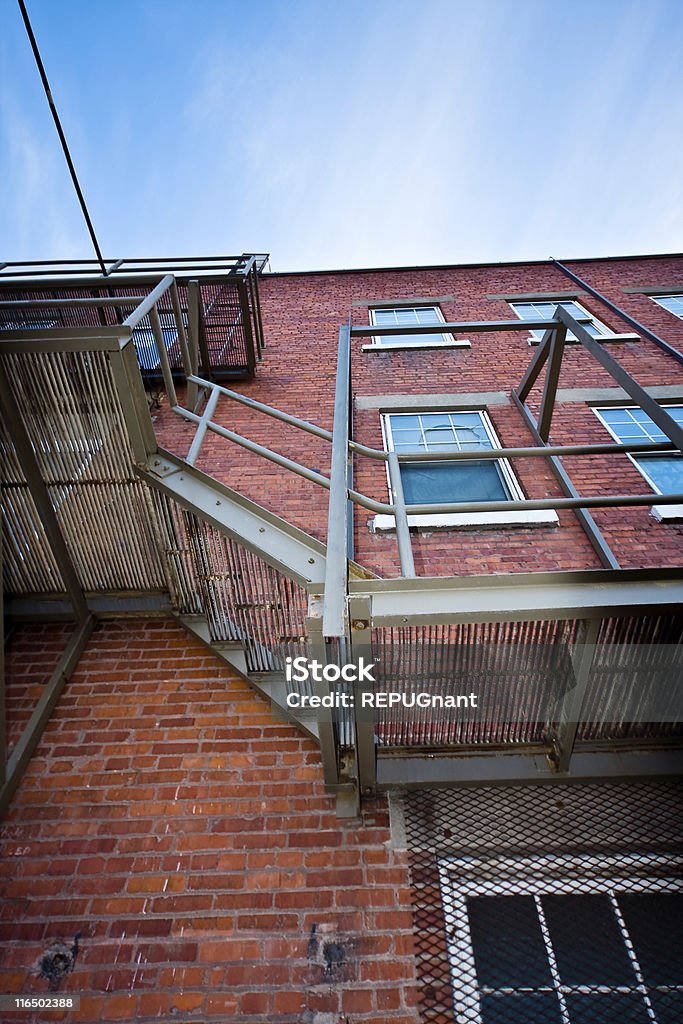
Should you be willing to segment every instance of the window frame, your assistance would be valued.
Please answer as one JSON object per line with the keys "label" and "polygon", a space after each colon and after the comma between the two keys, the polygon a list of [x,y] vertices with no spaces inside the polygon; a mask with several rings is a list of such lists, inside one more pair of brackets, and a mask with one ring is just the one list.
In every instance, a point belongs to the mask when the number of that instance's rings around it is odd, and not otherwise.
{"label": "window frame", "polygon": [[[672,292],[670,293],[664,293],[657,295],[651,295],[650,298],[661,308],[679,320],[683,322],[683,292]],[[680,301],[682,308],[680,314],[670,309],[660,301],[663,299],[676,299]]]}
{"label": "window frame", "polygon": [[[451,988],[457,1017],[481,1024],[482,1018],[479,1006],[480,988],[476,974],[475,951],[467,908],[467,897],[531,895],[537,903],[545,895],[608,895],[614,903],[621,888],[629,894],[680,894],[682,885],[668,857],[656,854],[634,855],[557,854],[556,855],[505,856],[496,862],[500,878],[492,883],[485,871],[476,870],[476,858],[465,863],[459,857],[441,857],[438,862],[440,892],[445,918],[456,925],[448,929],[447,953]],[[565,994],[572,990],[580,991],[583,986],[563,984],[559,975],[554,952],[542,911],[538,911],[553,984],[547,990]],[[623,919],[615,916],[627,954],[634,968],[634,984],[628,991],[643,991],[637,952],[632,945],[628,928]],[[683,986],[675,985],[675,990],[683,990]],[[658,987],[647,984],[648,990]],[[491,867],[483,862],[482,869]]]}
{"label": "window frame", "polygon": [[[606,406],[602,405],[592,407],[600,423],[617,443],[625,443],[601,415],[603,410],[618,411],[628,411],[641,408],[639,406],[619,404]],[[683,520],[683,504],[658,506],[654,503],[650,512],[657,521],[665,520]],[[630,453],[624,453],[657,496],[666,494],[655,483],[644,468],[638,463],[638,456]],[[653,452],[649,454],[645,452],[639,454],[650,458],[665,457],[677,454],[673,452]],[[679,403],[671,403],[660,405],[664,411],[676,408],[683,408],[683,402]],[[679,454],[679,458],[683,459],[683,454]]]}
{"label": "window frame", "polygon": [[[508,302],[516,316],[524,323],[525,318],[521,316],[517,308],[518,306],[547,305],[564,306],[571,302],[578,307],[582,314],[590,318],[592,324],[599,332],[598,337],[623,340],[637,338],[637,335],[615,335],[608,327],[581,304],[576,298],[565,298],[561,299],[545,298],[536,300],[530,299],[516,301],[511,299]],[[531,346],[540,344],[544,332],[539,329],[531,330],[530,328],[528,342]],[[567,344],[579,344],[578,339],[567,337]]]}
{"label": "window frame", "polygon": [[[465,339],[457,339],[449,332],[436,330],[432,333],[441,335],[441,341],[434,341],[420,340],[419,334],[413,342],[405,340],[411,335],[398,336],[384,340],[381,335],[373,336],[371,343],[362,346],[362,351],[379,351],[451,348],[467,348],[472,347],[470,341]],[[374,304],[368,309],[371,326],[380,326],[376,320],[376,312],[382,310],[386,311],[401,312],[425,310],[434,310],[438,321],[434,326],[438,328],[438,324],[445,324],[446,320],[438,303],[419,302],[412,305],[405,304],[395,305],[388,303]],[[419,326],[419,320],[416,325]]]}
{"label": "window frame", "polygon": [[[492,527],[512,525],[557,525],[559,521],[555,510],[505,510],[486,512],[416,513],[410,513],[410,506],[407,506],[408,526],[429,529],[449,527],[484,526]],[[491,444],[491,451],[503,448],[486,409],[480,408],[440,409],[384,410],[380,414],[383,443],[385,451],[395,451],[391,422],[391,417],[410,416],[448,415],[456,417],[465,414],[478,416]],[[507,458],[501,457],[494,460],[504,487],[508,492],[510,501],[524,500],[525,495],[517,476]],[[395,529],[395,517],[391,515],[378,515],[370,522],[373,532]],[[388,464],[386,468],[388,495],[392,502]],[[470,461],[477,461],[476,452]]]}

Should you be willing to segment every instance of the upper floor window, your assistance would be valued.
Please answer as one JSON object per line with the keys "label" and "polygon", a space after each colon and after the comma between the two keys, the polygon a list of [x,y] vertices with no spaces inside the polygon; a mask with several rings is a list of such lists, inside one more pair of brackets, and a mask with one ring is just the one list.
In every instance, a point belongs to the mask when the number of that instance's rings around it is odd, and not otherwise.
{"label": "upper floor window", "polygon": [[[450,453],[462,452],[471,453],[472,458],[430,460],[400,463],[400,472],[410,526],[428,529],[463,526],[556,525],[559,517],[551,510],[502,509],[474,512],[443,512],[410,514],[410,506],[450,504],[465,502],[488,502],[505,503],[525,499],[521,487],[508,461],[504,458],[477,459],[477,452],[500,449],[500,444],[487,413],[482,410],[451,410],[436,412],[384,413],[382,423],[386,450],[400,454],[419,453],[446,456]],[[390,530],[395,528],[394,515],[377,515],[372,522],[373,530]]]}
{"label": "upper floor window", "polygon": [[683,294],[672,294],[668,295],[652,296],[653,300],[659,305],[679,318],[683,321]]}
{"label": "upper floor window", "polygon": [[[446,323],[439,307],[435,305],[422,305],[418,306],[405,306],[370,308],[371,324],[381,327],[408,326],[439,326]],[[430,347],[461,345],[469,346],[469,342],[456,342],[450,333],[436,332],[412,335],[377,336],[373,338],[374,346],[393,347],[415,346]]]}
{"label": "upper floor window", "polygon": [[[471,460],[405,463],[401,463],[401,478],[407,505],[448,503],[462,501],[505,501],[524,497],[507,460]],[[483,411],[406,414],[389,414],[384,417],[387,448],[398,453],[444,453],[465,451],[474,453],[478,450],[489,450],[501,447],[488,417]]]}
{"label": "upper floor window", "polygon": [[[641,408],[609,407],[595,409],[596,413],[615,440],[621,443],[649,442],[654,443],[666,442],[668,437]],[[683,455],[676,452],[629,455],[630,459],[657,494],[683,494]],[[683,514],[683,505],[664,505],[652,509],[657,518],[681,518]],[[683,407],[662,406],[676,422],[683,426]]]}
{"label": "upper floor window", "polygon": [[[554,312],[557,306],[562,306],[573,318],[590,317],[590,322],[582,324],[592,336],[597,338],[611,333],[608,327],[594,317],[577,302],[573,300],[510,302],[511,306],[519,318],[523,320],[552,320]],[[532,341],[537,344],[542,340],[544,333],[543,329],[535,329],[530,331]],[[567,341],[577,341],[576,336],[569,330],[566,336]]]}

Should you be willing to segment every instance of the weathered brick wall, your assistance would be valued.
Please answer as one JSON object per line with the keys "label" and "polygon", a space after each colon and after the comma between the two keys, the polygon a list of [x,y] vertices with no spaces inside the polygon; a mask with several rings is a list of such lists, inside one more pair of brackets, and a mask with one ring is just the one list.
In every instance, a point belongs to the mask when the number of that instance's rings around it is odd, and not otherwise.
{"label": "weathered brick wall", "polygon": [[[56,940],[71,946],[80,933],[77,961],[58,991],[82,996],[78,1022],[181,1020],[339,1024],[415,1024],[410,894],[404,850],[393,849],[385,801],[369,802],[359,820],[340,821],[323,786],[319,750],[295,726],[275,720],[265,702],[174,622],[106,623],[98,628],[61,698],[0,830],[1,922],[0,991],[45,994],[48,981],[37,972],[40,959]],[[10,706],[20,707],[46,678],[43,648],[57,649],[66,632],[60,627],[30,627],[16,632],[9,653]],[[31,1020],[24,1013],[3,1019]]]}
{"label": "weathered brick wall", "polygon": [[[255,380],[238,389],[258,399],[331,428],[338,328],[352,314],[354,324],[368,323],[368,309],[353,302],[407,298],[453,298],[440,304],[446,319],[512,319],[514,314],[501,294],[578,292],[584,306],[617,333],[632,329],[600,302],[579,290],[552,264],[511,265],[273,276],[262,279],[261,292],[267,348]],[[523,329],[519,334],[472,335],[470,349],[362,353],[362,339],[353,342],[353,391],[355,396],[509,391],[520,380],[533,353]],[[560,514],[560,528],[455,529],[413,535],[418,574],[437,575],[599,567],[599,562],[572,511]],[[323,540],[327,516],[327,493],[215,436],[208,438],[199,466]],[[683,324],[646,296],[623,293],[622,288],[683,282],[683,258],[600,261],[572,264],[573,270],[671,342],[683,348]],[[595,517],[624,565],[665,565],[679,562],[681,527],[656,523],[646,508],[595,512]],[[329,472],[329,445],[223,399],[217,417],[239,432],[325,473]],[[625,457],[569,461],[576,485],[590,493],[647,493],[649,487]],[[643,385],[682,384],[683,367],[648,340],[610,345],[609,351]],[[369,534],[368,513],[356,511],[356,558],[377,572],[391,576],[399,572],[395,536]],[[552,440],[608,442],[609,436],[584,402],[558,405]],[[579,346],[567,348],[559,387],[614,387],[614,380]],[[560,496],[559,489],[543,460],[517,460],[513,467],[528,497]],[[488,412],[504,445],[528,445],[534,442],[513,405],[492,407]],[[354,470],[357,487],[378,500],[388,500],[384,466],[359,457]],[[184,452],[190,444],[191,430],[163,410],[157,419],[161,435],[170,446]],[[358,410],[355,417],[355,438],[378,447],[382,445],[379,410]]]}

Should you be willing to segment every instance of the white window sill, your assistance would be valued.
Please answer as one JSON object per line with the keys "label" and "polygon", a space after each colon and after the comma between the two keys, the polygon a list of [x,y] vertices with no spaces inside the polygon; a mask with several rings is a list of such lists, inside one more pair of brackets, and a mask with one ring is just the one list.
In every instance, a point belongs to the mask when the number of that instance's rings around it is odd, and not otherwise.
{"label": "white window sill", "polygon": [[[635,342],[640,341],[640,335],[633,333],[623,333],[617,334],[612,333],[608,334],[603,334],[595,337],[594,340],[603,343],[614,343]],[[529,345],[536,346],[540,344],[540,340],[532,336],[528,340]],[[576,345],[580,343],[576,340],[567,340],[566,344],[571,345]]]}
{"label": "white window sill", "polygon": [[679,504],[674,504],[670,505],[653,506],[651,510],[651,515],[655,518],[657,522],[666,521],[683,521],[683,505]]}
{"label": "white window sill", "polygon": [[[476,526],[493,528],[511,526],[558,526],[559,520],[555,510],[536,510],[514,511],[513,510],[471,513],[425,514],[408,515],[408,525],[423,530],[427,530]],[[396,524],[394,515],[378,514],[370,522],[370,532],[396,531]]]}
{"label": "white window sill", "polygon": [[471,344],[469,340],[464,339],[462,340],[454,340],[434,342],[423,342],[407,343],[398,341],[384,344],[371,343],[362,346],[362,352],[376,352],[397,350],[408,351],[414,349],[434,349],[445,348],[449,349],[456,348],[470,348]]}

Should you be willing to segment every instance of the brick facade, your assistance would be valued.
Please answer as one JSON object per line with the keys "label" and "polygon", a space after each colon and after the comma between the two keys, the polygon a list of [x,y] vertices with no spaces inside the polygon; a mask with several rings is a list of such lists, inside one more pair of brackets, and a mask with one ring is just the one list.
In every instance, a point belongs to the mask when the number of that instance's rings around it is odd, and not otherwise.
{"label": "brick facade", "polygon": [[[274,719],[267,704],[177,624],[160,621],[144,623],[106,623],[96,632],[52,718],[2,827],[1,992],[46,993],[47,981],[39,972],[40,959],[55,941],[79,942],[75,965],[59,987],[60,994],[80,993],[79,1022],[159,1020],[318,1022],[415,1023],[410,897],[405,852],[392,846],[386,804],[382,799],[366,805],[361,819],[341,822],[322,784],[319,751],[294,725]],[[66,634],[60,627],[27,627],[15,633],[8,655],[9,719],[12,724],[45,676],[44,656],[34,659],[35,650],[59,651]],[[26,1013],[1,1019],[31,1019]]]}
{"label": "brick facade", "polygon": [[[391,834],[386,800],[368,801],[358,820],[341,821],[323,785],[319,750],[292,724],[274,719],[266,702],[173,621],[101,622],[55,711],[1,828],[2,916],[1,991],[46,992],[39,961],[53,942],[78,943],[76,963],[59,990],[81,994],[80,1022],[170,1019],[321,1024],[417,1024],[410,881],[405,851]],[[548,263],[264,276],[260,287],[267,347],[255,380],[238,389],[262,401],[331,429],[339,324],[366,324],[368,301],[402,299],[437,300],[447,320],[510,319],[514,314],[502,295],[533,293],[571,294],[616,333],[632,329]],[[534,351],[524,333],[472,335],[470,349],[363,352],[361,340],[354,340],[352,367],[356,439],[381,448],[380,413],[392,400],[366,407],[371,396],[508,392],[521,378]],[[573,512],[566,511],[557,527],[468,528],[415,533],[414,548],[418,575],[459,575],[599,567],[597,558]],[[326,537],[327,493],[210,434],[197,466],[321,539]],[[671,343],[683,348],[683,324],[647,297],[623,288],[683,284],[683,258],[572,262],[573,271]],[[14,741],[66,641],[64,627],[18,627],[10,642],[8,665],[8,730]],[[594,516],[624,567],[679,564],[682,526],[657,523],[644,508],[595,511]],[[216,418],[241,433],[327,474],[331,450],[327,444],[221,398]],[[648,487],[625,456],[566,460],[579,491],[643,493]],[[611,345],[610,350],[642,386],[680,385],[683,400],[683,367],[645,338]],[[606,432],[584,399],[559,400],[551,439],[558,443],[608,441]],[[399,573],[395,536],[370,533],[367,513],[360,510],[355,521],[355,559],[383,576]],[[567,350],[559,388],[615,387],[610,377],[578,346]],[[534,443],[513,403],[502,400],[488,411],[504,446]],[[543,459],[513,463],[528,497],[560,496],[559,487]],[[184,455],[194,432],[162,404],[155,421],[161,444]],[[357,458],[354,486],[378,500],[388,499],[384,466]]]}

